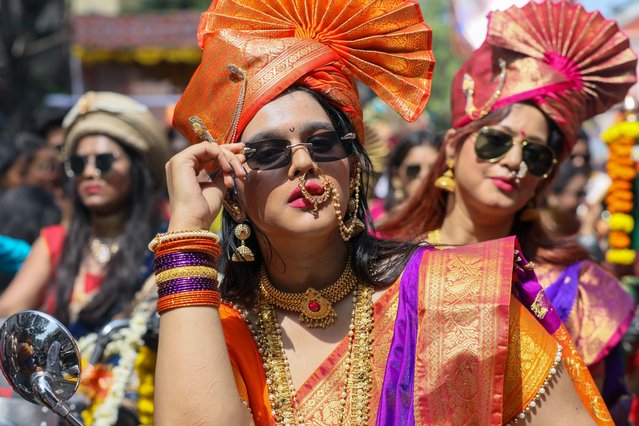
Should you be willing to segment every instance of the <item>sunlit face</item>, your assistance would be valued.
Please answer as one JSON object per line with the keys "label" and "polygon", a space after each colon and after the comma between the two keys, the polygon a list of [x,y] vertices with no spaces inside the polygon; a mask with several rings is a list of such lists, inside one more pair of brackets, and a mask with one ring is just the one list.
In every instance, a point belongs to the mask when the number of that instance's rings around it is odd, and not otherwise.
{"label": "sunlit face", "polygon": [[[87,158],[86,165],[81,173],[76,174],[74,178],[77,192],[82,203],[90,210],[99,214],[108,214],[115,213],[126,207],[131,184],[131,163],[128,155],[122,147],[110,137],[103,135],[92,135],[83,137],[78,144],[75,155]],[[97,154],[113,154],[115,158],[108,171],[100,171],[96,166],[96,158]]]}
{"label": "sunlit face", "polygon": [[543,179],[535,177],[528,173],[521,179],[513,178],[513,172],[519,171],[522,160],[522,146],[521,142],[524,138],[529,141],[546,145],[548,137],[548,126],[544,115],[535,107],[523,104],[514,104],[509,115],[500,122],[490,127],[506,132],[514,138],[515,144],[503,157],[494,162],[485,161],[478,158],[475,152],[475,141],[478,133],[471,134],[465,141],[457,154],[449,142],[446,147],[448,158],[455,158],[454,170],[457,187],[454,195],[455,201],[466,207],[471,212],[481,215],[485,218],[511,216],[524,207],[534,195],[537,188]]}
{"label": "sunlit face", "polygon": [[397,174],[400,180],[403,189],[407,197],[413,194],[420,185],[421,181],[425,178],[437,158],[438,151],[430,146],[414,146],[408,153],[397,170]]}
{"label": "sunlit face", "polygon": [[[279,237],[330,236],[337,235],[337,219],[331,197],[319,206],[317,216],[312,213],[312,207],[305,203],[298,187],[299,177],[306,173],[306,187],[311,191],[321,183],[318,172],[306,147],[292,148],[291,162],[285,166],[271,170],[252,170],[247,166],[249,173],[245,182],[239,182],[238,186],[243,198],[248,217],[254,226],[271,239]],[[275,138],[289,140],[292,145],[306,142],[309,137],[329,131],[335,130],[327,114],[318,102],[308,93],[296,91],[277,98],[261,108],[245,128],[240,140],[247,142],[257,142]],[[340,199],[342,218],[345,213],[349,195],[350,159],[344,159],[316,164],[337,191]]]}

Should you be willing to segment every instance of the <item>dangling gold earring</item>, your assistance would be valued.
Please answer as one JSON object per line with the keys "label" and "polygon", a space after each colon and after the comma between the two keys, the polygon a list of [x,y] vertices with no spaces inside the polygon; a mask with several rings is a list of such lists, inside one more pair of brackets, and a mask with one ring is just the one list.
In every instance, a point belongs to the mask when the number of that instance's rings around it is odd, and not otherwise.
{"label": "dangling gold earring", "polygon": [[240,246],[236,248],[231,257],[232,262],[251,262],[255,260],[254,252],[244,243],[251,236],[251,229],[246,220],[246,215],[232,197],[228,193],[224,200],[224,207],[237,224],[234,230],[234,236],[240,240]]}
{"label": "dangling gold earring", "polygon": [[447,170],[441,176],[437,178],[435,182],[435,186],[440,189],[451,193],[455,192],[456,187],[456,183],[454,179],[453,166],[454,168],[454,160],[450,159],[447,162]]}
{"label": "dangling gold earring", "polygon": [[330,187],[334,207],[338,222],[338,228],[341,236],[344,241],[348,241],[355,235],[359,234],[365,229],[365,225],[357,217],[357,211],[359,203],[360,181],[361,170],[358,163],[355,170],[355,177],[350,180],[350,188],[354,195],[349,201],[347,208],[347,216],[350,216],[345,222],[341,216],[341,205],[337,189],[333,186]]}
{"label": "dangling gold earring", "polygon": [[530,222],[538,220],[540,216],[539,210],[536,208],[535,203],[532,198],[527,204],[524,210],[522,210],[519,216],[520,221],[526,222]]}
{"label": "dangling gold earring", "polygon": [[236,248],[236,249],[231,258],[232,262],[251,262],[255,260],[254,254],[249,247],[245,245],[245,241],[249,238],[251,234],[251,230],[250,226],[246,223],[240,223],[235,227],[234,232],[235,236],[240,240],[240,246]]}
{"label": "dangling gold earring", "polygon": [[351,237],[359,234],[364,231],[365,227],[364,223],[357,217],[358,201],[359,197],[356,198],[350,198],[347,209],[347,216],[348,218],[345,222],[345,227],[352,230]]}
{"label": "dangling gold earring", "polygon": [[393,196],[395,203],[399,204],[400,203],[404,201],[406,197],[406,194],[402,186],[401,180],[397,177],[393,177],[391,181],[391,186],[393,190]]}

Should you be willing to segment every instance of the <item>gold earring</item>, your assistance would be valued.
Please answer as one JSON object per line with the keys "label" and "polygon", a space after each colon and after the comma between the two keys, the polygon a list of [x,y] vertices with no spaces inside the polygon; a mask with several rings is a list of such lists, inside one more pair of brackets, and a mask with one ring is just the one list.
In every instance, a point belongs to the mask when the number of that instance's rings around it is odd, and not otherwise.
{"label": "gold earring", "polygon": [[240,246],[236,248],[231,257],[232,262],[250,262],[255,260],[254,252],[244,243],[251,236],[251,228],[246,222],[246,215],[242,210],[231,194],[227,193],[224,199],[224,207],[237,224],[234,230],[234,234],[240,241]]}
{"label": "gold earring", "polygon": [[365,225],[357,216],[358,202],[359,198],[357,195],[357,199],[352,197],[349,201],[347,209],[347,214],[348,218],[345,223],[345,227],[351,230],[351,237],[359,234],[365,230]]}
{"label": "gold earring", "polygon": [[527,204],[524,210],[522,210],[519,216],[520,221],[526,222],[530,222],[538,220],[540,216],[539,210],[537,209],[533,200],[531,199]]}
{"label": "gold earring", "polygon": [[401,180],[397,177],[393,177],[391,181],[391,186],[393,190],[393,196],[395,203],[400,203],[405,200],[406,196],[406,194],[402,186]]}
{"label": "gold earring", "polygon": [[249,238],[251,234],[251,230],[250,226],[246,223],[240,223],[235,227],[234,232],[235,236],[240,240],[240,246],[236,248],[231,258],[232,262],[251,262],[255,260],[254,254],[250,248],[245,245],[245,241]]}
{"label": "gold earring", "polygon": [[350,181],[350,185],[354,192],[354,196],[349,201],[347,208],[347,216],[351,216],[345,221],[341,218],[341,204],[339,198],[339,194],[337,190],[334,186],[331,186],[331,193],[334,207],[338,222],[338,228],[341,236],[344,241],[348,241],[355,235],[359,234],[365,229],[365,225],[357,217],[357,210],[359,203],[359,196],[361,181],[360,182],[361,168],[357,165],[355,174],[355,178]]}
{"label": "gold earring", "polygon": [[454,179],[453,166],[454,168],[454,160],[451,159],[447,161],[447,165],[448,169],[439,177],[435,181],[435,186],[440,189],[451,193],[455,192],[456,187],[456,183]]}
{"label": "gold earring", "polygon": [[229,191],[225,196],[223,200],[223,207],[229,214],[236,223],[243,223],[246,219],[246,215],[242,210],[239,205]]}

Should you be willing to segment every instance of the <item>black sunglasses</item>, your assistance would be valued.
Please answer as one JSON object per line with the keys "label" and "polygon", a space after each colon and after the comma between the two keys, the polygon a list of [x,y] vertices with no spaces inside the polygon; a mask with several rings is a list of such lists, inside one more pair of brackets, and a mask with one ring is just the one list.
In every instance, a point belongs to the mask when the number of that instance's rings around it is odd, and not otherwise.
{"label": "black sunglasses", "polygon": [[421,165],[419,164],[410,164],[405,167],[405,173],[407,177],[409,180],[413,180],[418,177],[421,171]]}
{"label": "black sunglasses", "polygon": [[[503,131],[488,127],[484,127],[478,133],[475,143],[475,153],[479,159],[490,162],[496,162],[508,153],[514,144],[513,136]],[[530,174],[538,178],[546,178],[557,161],[552,149],[546,145],[532,142],[525,139],[522,142],[522,158],[526,165]]]}
{"label": "black sunglasses", "polygon": [[92,157],[94,161],[94,166],[98,175],[104,175],[110,171],[114,162],[121,156],[117,153],[110,152],[112,153],[102,153],[94,155],[89,155],[85,156],[75,155],[70,156],[66,163],[65,162],[68,177],[72,177],[81,175]]}
{"label": "black sunglasses", "polygon": [[269,139],[245,144],[244,153],[246,157],[246,162],[252,170],[271,170],[281,168],[287,166],[291,161],[291,154],[293,149],[303,146],[307,148],[313,161],[316,162],[329,162],[343,159],[348,157],[353,151],[352,141],[356,139],[355,133],[349,133],[341,137],[334,131],[322,132],[324,133],[315,134],[307,138],[306,142],[298,144],[291,144],[289,140],[283,139]]}

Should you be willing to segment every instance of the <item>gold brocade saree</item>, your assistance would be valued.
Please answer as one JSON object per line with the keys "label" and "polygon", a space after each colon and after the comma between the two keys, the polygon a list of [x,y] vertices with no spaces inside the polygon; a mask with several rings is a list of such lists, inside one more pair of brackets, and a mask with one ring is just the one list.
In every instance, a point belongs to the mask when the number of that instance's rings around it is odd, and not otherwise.
{"label": "gold brocade saree", "polygon": [[[565,268],[542,263],[535,268],[541,286],[546,289],[555,283],[568,292],[572,284],[577,284],[574,293],[570,293],[572,305],[568,308],[569,314],[564,321],[566,328],[579,351],[585,363],[590,366],[602,360],[621,339],[629,325],[634,313],[634,303],[631,297],[621,286],[617,278],[592,261],[583,261],[579,266],[578,272],[574,277],[563,274]],[[570,282],[576,278],[578,283]]]}
{"label": "gold brocade saree", "polygon": [[[391,401],[384,397],[384,390],[389,381],[389,372],[397,363],[391,362],[389,353],[397,333],[407,282],[414,285],[419,323],[414,346],[414,385],[411,390],[409,405],[414,406],[414,424],[443,425],[499,425],[509,422],[533,401],[553,367],[560,343],[564,348],[563,362],[584,404],[598,424],[611,424],[606,410],[588,372],[562,327],[552,336],[521,302],[511,295],[513,264],[513,239],[505,239],[448,250],[426,250],[420,260],[417,269],[403,274],[374,305],[372,393],[369,408],[369,424],[373,425]],[[257,424],[273,424],[265,376],[256,346],[237,312],[225,305],[220,309],[230,354],[241,396],[248,402]],[[337,424],[346,374],[345,361],[348,342],[346,337],[299,389],[296,396],[306,425]],[[409,275],[415,276],[417,282],[403,279]],[[405,398],[407,394],[398,392],[397,399]],[[343,419],[349,424],[350,418],[347,412]]]}

